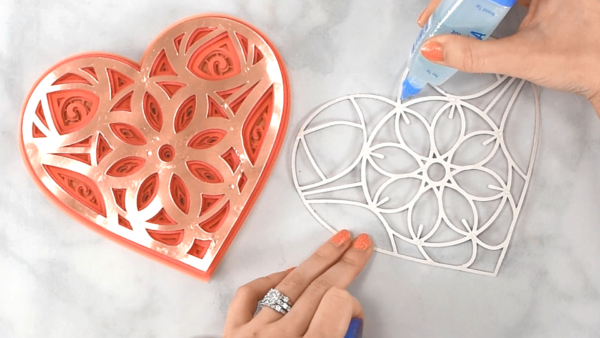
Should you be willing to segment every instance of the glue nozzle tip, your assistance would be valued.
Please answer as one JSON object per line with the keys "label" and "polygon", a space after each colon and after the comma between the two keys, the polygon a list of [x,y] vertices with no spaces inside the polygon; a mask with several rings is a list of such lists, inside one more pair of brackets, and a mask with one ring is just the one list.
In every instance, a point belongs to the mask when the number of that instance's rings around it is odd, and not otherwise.
{"label": "glue nozzle tip", "polygon": [[424,88],[420,88],[414,85],[407,79],[403,82],[402,86],[402,90],[400,98],[402,102],[403,101],[416,95]]}

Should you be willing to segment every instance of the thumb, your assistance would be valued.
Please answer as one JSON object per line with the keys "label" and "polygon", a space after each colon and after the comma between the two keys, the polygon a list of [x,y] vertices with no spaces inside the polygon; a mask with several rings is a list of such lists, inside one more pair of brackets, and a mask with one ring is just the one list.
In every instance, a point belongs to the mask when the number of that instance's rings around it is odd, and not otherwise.
{"label": "thumb", "polygon": [[463,36],[451,35],[440,35],[430,39],[422,46],[421,51],[422,55],[427,59],[432,62],[457,69],[461,71],[475,73],[491,73],[502,74],[521,78],[525,77],[526,68],[524,62],[526,59],[525,49],[526,47],[519,43],[514,36],[502,39],[482,41],[476,39]]}

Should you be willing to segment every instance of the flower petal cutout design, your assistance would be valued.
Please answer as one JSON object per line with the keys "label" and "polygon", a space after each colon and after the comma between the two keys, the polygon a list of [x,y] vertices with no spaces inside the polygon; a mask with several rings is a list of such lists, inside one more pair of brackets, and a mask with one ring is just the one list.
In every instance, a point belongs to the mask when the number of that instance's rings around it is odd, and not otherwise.
{"label": "flower petal cutout design", "polygon": [[333,232],[346,228],[371,234],[374,238],[377,252],[425,264],[496,277],[504,259],[530,183],[538,144],[540,111],[537,87],[523,80],[502,76],[460,74],[445,87],[461,89],[467,82],[472,88],[461,94],[452,94],[440,87],[430,87],[425,95],[406,102],[395,101],[378,95],[362,94],[345,96],[324,104],[311,115],[302,127],[295,141],[292,157],[292,173],[295,186],[305,206],[321,225]]}
{"label": "flower petal cutout design", "polygon": [[118,243],[201,279],[209,279],[245,219],[267,178],[279,151],[287,126],[290,102],[288,79],[282,59],[267,38],[249,25],[236,19],[218,15],[200,15],[183,20],[164,31],[150,45],[139,64],[116,55],[98,53],[75,56],[62,61],[47,72],[32,89],[23,108],[20,134],[22,155],[30,174],[46,196],[72,217]]}

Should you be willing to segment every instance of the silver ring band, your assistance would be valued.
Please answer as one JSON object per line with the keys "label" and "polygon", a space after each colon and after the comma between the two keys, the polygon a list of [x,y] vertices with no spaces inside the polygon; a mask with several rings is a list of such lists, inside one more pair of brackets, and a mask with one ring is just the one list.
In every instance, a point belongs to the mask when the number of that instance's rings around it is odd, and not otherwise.
{"label": "silver ring band", "polygon": [[291,311],[292,306],[288,297],[284,295],[276,289],[271,289],[263,298],[259,303],[261,308],[268,307],[281,314],[284,315]]}

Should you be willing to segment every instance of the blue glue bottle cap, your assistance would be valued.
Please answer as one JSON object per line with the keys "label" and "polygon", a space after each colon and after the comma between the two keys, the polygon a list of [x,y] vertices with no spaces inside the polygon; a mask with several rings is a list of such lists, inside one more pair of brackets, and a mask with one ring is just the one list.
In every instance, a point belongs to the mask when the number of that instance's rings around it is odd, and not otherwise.
{"label": "blue glue bottle cap", "polygon": [[518,1],[516,0],[491,0],[491,1],[496,3],[502,6],[508,7],[512,7]]}
{"label": "blue glue bottle cap", "polygon": [[356,319],[352,319],[350,323],[349,328],[344,338],[362,338],[363,328],[363,319],[355,318]]}

